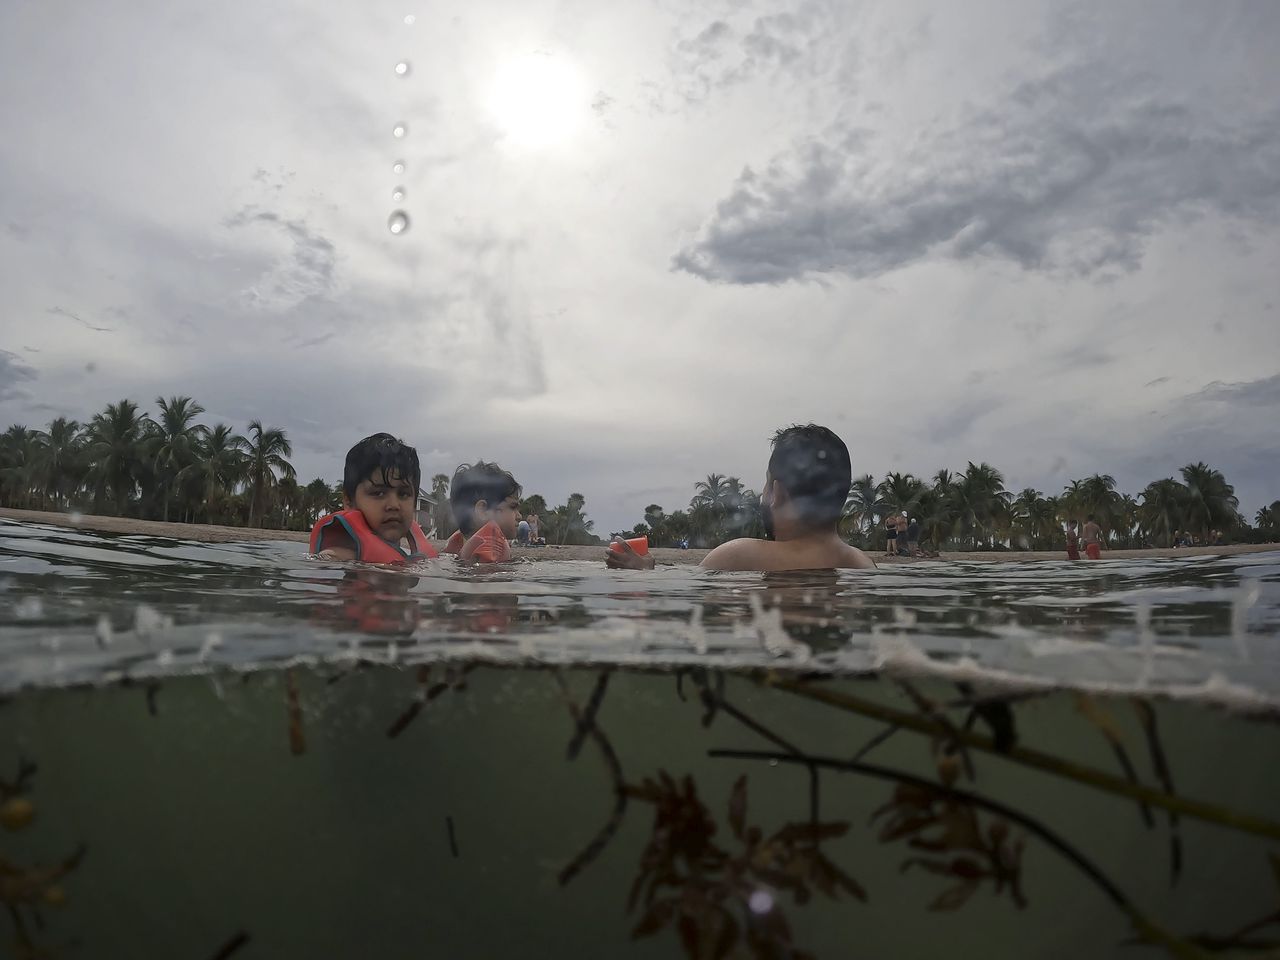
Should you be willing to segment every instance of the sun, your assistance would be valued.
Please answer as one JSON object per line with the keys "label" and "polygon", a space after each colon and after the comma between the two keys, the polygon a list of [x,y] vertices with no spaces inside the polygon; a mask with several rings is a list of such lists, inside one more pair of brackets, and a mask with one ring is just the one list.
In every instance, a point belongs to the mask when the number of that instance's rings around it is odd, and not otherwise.
{"label": "sun", "polygon": [[489,102],[490,110],[507,140],[520,147],[541,148],[561,144],[571,139],[582,124],[588,107],[585,81],[576,67],[565,60],[545,53],[533,53],[505,64],[496,74]]}

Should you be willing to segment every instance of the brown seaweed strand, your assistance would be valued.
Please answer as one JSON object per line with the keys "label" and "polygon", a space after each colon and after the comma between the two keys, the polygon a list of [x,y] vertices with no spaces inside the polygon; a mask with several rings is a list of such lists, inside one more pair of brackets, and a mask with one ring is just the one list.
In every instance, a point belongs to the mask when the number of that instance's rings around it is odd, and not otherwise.
{"label": "brown seaweed strand", "polygon": [[[626,788],[620,763],[612,744],[594,722],[589,725],[588,733],[598,746],[609,770],[614,792],[614,803],[607,821],[584,849],[559,872],[557,879],[561,886],[566,885],[598,856],[613,838],[622,822],[627,804]],[[572,696],[561,671],[553,669],[552,674],[576,724],[581,726],[583,722],[582,714]]]}
{"label": "brown seaweed strand", "polygon": [[[1148,749],[1154,770],[1166,793],[1176,795],[1171,770],[1159,736],[1156,713],[1149,702],[1135,698],[1132,702],[1137,713],[1146,738]],[[1183,856],[1179,819],[1177,812],[1170,810],[1168,814],[1170,835],[1170,884],[1176,885],[1181,875]]]}
{"label": "brown seaweed strand", "polygon": [[583,743],[590,730],[594,727],[595,718],[605,695],[611,670],[607,668],[599,673],[594,688],[580,719],[576,730],[568,746],[567,753],[568,760],[575,760],[580,751]]}
{"label": "brown seaweed strand", "polygon": [[966,775],[970,781],[976,781],[976,774],[972,758],[957,728],[944,713],[925,697],[907,680],[899,680],[898,684],[915,704],[918,710],[933,719],[945,732],[947,745],[960,753]]}
{"label": "brown seaweed strand", "polygon": [[306,749],[305,737],[303,730],[303,718],[296,681],[292,670],[286,670],[285,674],[289,745],[291,753],[296,756],[303,754]]}
{"label": "brown seaweed strand", "polygon": [[[1122,778],[1048,753],[1017,745],[1004,752],[996,748],[992,737],[973,731],[958,731],[967,746],[1003,757],[1015,763],[1049,773],[1120,796],[1143,800],[1152,805],[1190,817],[1272,840],[1280,840],[1280,823],[1221,806],[1167,793],[1141,784],[1133,784]],[[851,694],[813,686],[775,674],[757,676],[757,682],[832,706],[890,723],[931,736],[938,736],[943,732],[928,718],[862,699]]]}
{"label": "brown seaweed strand", "polygon": [[1189,943],[1162,929],[1144,915],[1109,877],[1082,853],[1038,820],[1004,803],[967,790],[946,786],[909,773],[877,765],[809,755],[798,757],[789,754],[729,749],[712,749],[707,752],[710,758],[796,763],[860,774],[874,778],[907,785],[944,796],[952,800],[985,809],[1019,825],[1041,839],[1085,874],[1131,921],[1143,937],[1166,947],[1174,957],[1199,960],[1205,955]]}
{"label": "brown seaweed strand", "polygon": [[[1077,709],[1103,736],[1111,748],[1127,780],[1134,785],[1140,783],[1136,770],[1110,717],[1092,698],[1082,693],[1076,693],[1075,700]],[[1138,807],[1141,818],[1148,828],[1154,828],[1154,819],[1149,805],[1139,799]]]}

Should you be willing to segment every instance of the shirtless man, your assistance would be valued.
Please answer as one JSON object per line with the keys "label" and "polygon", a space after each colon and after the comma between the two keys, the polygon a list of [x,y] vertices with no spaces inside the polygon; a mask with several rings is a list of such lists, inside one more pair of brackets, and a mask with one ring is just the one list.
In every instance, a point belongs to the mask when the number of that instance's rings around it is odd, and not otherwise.
{"label": "shirtless man", "polygon": [[[775,434],[760,503],[768,540],[741,538],[722,544],[709,552],[700,565],[705,569],[770,571],[841,568],[874,569],[875,565],[866,554],[842,541],[836,529],[851,485],[851,466],[847,448],[836,434],[824,427],[811,424],[784,428]],[[652,569],[655,563],[652,555],[637,556],[624,541],[620,541],[622,553],[607,552],[606,564],[613,568]]]}
{"label": "shirtless man", "polygon": [[1082,533],[1082,537],[1087,557],[1092,560],[1100,559],[1102,533],[1100,525],[1096,521],[1094,515],[1090,514],[1087,518]]}

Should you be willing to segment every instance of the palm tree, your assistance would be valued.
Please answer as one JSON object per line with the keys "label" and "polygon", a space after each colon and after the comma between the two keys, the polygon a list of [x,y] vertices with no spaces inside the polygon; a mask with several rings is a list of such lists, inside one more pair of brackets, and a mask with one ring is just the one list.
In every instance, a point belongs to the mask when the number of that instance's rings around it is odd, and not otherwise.
{"label": "palm tree", "polygon": [[892,513],[906,512],[910,514],[915,514],[919,498],[924,489],[923,482],[909,473],[890,472],[877,488],[881,503]]}
{"label": "palm tree", "polygon": [[332,494],[329,484],[323,478],[315,478],[302,489],[302,501],[305,512],[305,520],[308,526],[312,524],[324,514],[328,513]]}
{"label": "palm tree", "polygon": [[180,484],[190,484],[198,493],[207,523],[213,522],[214,507],[221,504],[245,475],[247,442],[244,437],[233,433],[230,426],[220,423],[197,438],[192,462],[180,470],[175,479]]}
{"label": "palm tree", "polygon": [[[431,495],[434,501],[432,520],[437,537],[450,537],[456,528],[456,522],[449,499],[451,480],[449,476],[443,473],[438,473],[431,478]],[[546,513],[546,504],[543,500],[541,511],[534,511],[532,507],[525,508],[522,504],[522,514],[537,512],[541,515]]]}
{"label": "palm tree", "polygon": [[1120,495],[1115,490],[1115,478],[1110,475],[1096,474],[1081,482],[1079,488],[1079,505],[1086,515],[1093,515],[1101,527],[1105,538],[1110,530],[1117,526]]}
{"label": "palm tree", "polygon": [[980,540],[991,544],[995,530],[1007,521],[1010,495],[1004,488],[1004,477],[997,469],[986,463],[976,464],[969,462],[965,472],[955,484],[952,496],[958,521],[962,528],[971,535],[975,548]]}
{"label": "palm tree", "polygon": [[1204,542],[1209,542],[1209,532],[1212,527],[1221,530],[1228,529],[1239,521],[1238,500],[1234,494],[1234,487],[1227,483],[1223,474],[1202,462],[1182,466],[1180,471],[1187,488],[1185,519],[1188,526],[1200,530]]}
{"label": "palm tree", "polygon": [[157,480],[162,491],[162,519],[168,522],[170,497],[177,475],[196,459],[200,443],[208,428],[193,422],[205,409],[188,396],[175,396],[166,401],[163,397],[155,398],[161,414],[150,430],[150,451],[157,474]]}
{"label": "palm tree", "polygon": [[1173,545],[1173,531],[1181,529],[1185,525],[1183,518],[1187,492],[1184,486],[1172,478],[1153,481],[1139,495],[1142,502],[1138,509],[1139,524],[1146,535],[1154,539],[1163,536],[1166,548]]}
{"label": "palm tree", "polygon": [[1268,536],[1274,537],[1280,524],[1280,499],[1259,509],[1256,514],[1255,518],[1259,531]]}
{"label": "palm tree", "polygon": [[39,440],[38,431],[29,429],[22,425],[12,425],[0,439],[0,489],[3,493],[5,502],[31,506],[32,493],[36,483]]}
{"label": "palm tree", "polygon": [[35,466],[38,485],[53,499],[55,506],[65,506],[72,491],[79,487],[83,466],[82,454],[83,440],[78,421],[59,416],[48,425],[48,430],[37,433],[39,443],[35,458]]}
{"label": "palm tree", "polygon": [[131,400],[123,399],[117,403],[109,404],[104,411],[94,415],[86,431],[86,455],[90,463],[89,477],[95,488],[95,502],[100,502],[109,494],[114,502],[116,514],[122,517],[144,471],[145,445],[148,426],[151,422],[147,417],[140,415],[138,405]]}
{"label": "palm tree", "polygon": [[1030,547],[1037,549],[1048,539],[1054,520],[1052,504],[1038,491],[1032,488],[1024,488],[1011,503],[1011,517],[1013,529],[1020,534],[1025,543]]}
{"label": "palm tree", "polygon": [[727,482],[724,476],[712,473],[708,475],[704,481],[695,482],[695,494],[691,501],[691,505],[696,504],[717,508],[722,507],[727,490]]}
{"label": "palm tree", "polygon": [[882,508],[878,486],[871,474],[865,474],[853,479],[843,511],[843,520],[854,524],[859,534],[868,535],[873,527]]}
{"label": "palm tree", "polygon": [[277,482],[276,470],[284,477],[295,478],[295,470],[285,457],[292,456],[292,449],[285,433],[277,428],[265,428],[260,420],[255,419],[249,422],[250,436],[247,443],[249,502],[249,527],[262,525],[265,508],[265,499],[270,490]]}

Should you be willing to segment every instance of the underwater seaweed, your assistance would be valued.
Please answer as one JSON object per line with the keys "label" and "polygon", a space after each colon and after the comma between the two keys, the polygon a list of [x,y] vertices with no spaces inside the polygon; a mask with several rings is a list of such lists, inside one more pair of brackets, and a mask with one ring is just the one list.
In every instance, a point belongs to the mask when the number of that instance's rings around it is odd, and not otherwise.
{"label": "underwater seaweed", "polygon": [[747,776],[740,776],[732,788],[726,820],[741,849],[731,852],[716,844],[717,824],[699,798],[693,779],[687,775],[678,782],[662,769],[656,776],[626,789],[630,798],[654,805],[654,823],[628,898],[628,911],[644,910],[630,933],[633,939],[649,936],[674,923],[685,955],[692,960],[727,957],[741,941],[756,958],[788,957],[794,960],[812,956],[793,944],[791,926],[774,894],[789,893],[796,904],[808,903],[815,891],[834,900],[843,892],[863,902],[868,898],[862,886],[821,852],[820,841],[845,835],[849,823],[788,823],[766,837],[760,828],[747,825]]}

